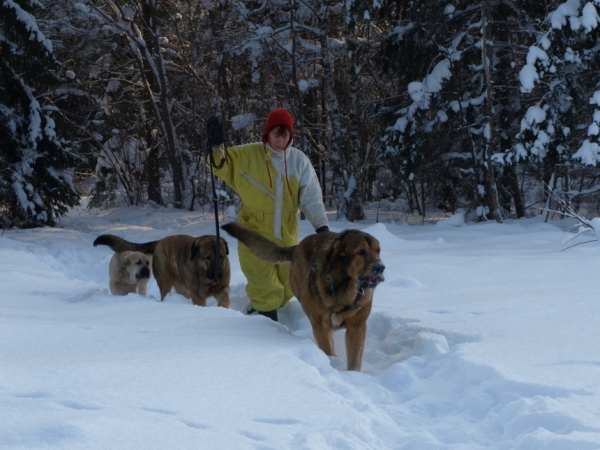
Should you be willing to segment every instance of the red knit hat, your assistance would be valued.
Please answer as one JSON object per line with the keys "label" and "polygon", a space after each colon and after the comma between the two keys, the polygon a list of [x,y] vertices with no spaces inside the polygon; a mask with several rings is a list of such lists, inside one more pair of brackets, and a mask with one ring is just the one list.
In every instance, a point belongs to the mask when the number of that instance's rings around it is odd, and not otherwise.
{"label": "red knit hat", "polygon": [[268,134],[275,126],[280,125],[284,125],[288,127],[291,133],[290,138],[287,144],[288,145],[292,142],[293,138],[294,130],[294,123],[293,119],[291,115],[288,111],[283,108],[279,108],[270,112],[267,119],[262,137],[262,142],[266,144],[268,141]]}

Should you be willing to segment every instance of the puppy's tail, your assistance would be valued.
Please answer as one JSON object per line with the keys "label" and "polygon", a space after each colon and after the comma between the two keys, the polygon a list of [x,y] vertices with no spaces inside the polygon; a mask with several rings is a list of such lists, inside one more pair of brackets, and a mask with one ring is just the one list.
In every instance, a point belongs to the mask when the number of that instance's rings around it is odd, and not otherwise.
{"label": "puppy's tail", "polygon": [[292,254],[296,246],[288,247],[281,247],[265,238],[256,232],[235,222],[233,222],[220,226],[224,231],[236,238],[251,249],[258,257],[273,264],[291,262],[292,258]]}
{"label": "puppy's tail", "polygon": [[133,251],[137,251],[152,255],[159,241],[155,241],[144,243],[132,243],[118,236],[110,234],[103,234],[96,238],[93,244],[94,246],[101,245],[109,246],[114,252]]}

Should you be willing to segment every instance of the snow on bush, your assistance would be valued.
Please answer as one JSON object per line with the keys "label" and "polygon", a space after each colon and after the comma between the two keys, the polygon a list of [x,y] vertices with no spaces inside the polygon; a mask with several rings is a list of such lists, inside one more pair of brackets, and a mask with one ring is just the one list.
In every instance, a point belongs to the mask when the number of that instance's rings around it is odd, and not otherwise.
{"label": "snow on bush", "polygon": [[[540,103],[528,109],[521,123],[521,129],[514,150],[516,160],[531,158],[535,159],[544,158],[552,146],[565,158],[569,149],[564,140],[570,133],[569,127],[565,127],[566,113],[573,100],[569,94],[569,83],[565,74],[585,71],[587,62],[594,57],[598,50],[582,48],[580,44],[592,30],[598,26],[599,18],[595,4],[600,5],[598,1],[585,3],[580,0],[566,0],[547,16],[548,31],[538,39],[538,44],[530,47],[525,64],[519,72],[522,93],[529,93],[540,83],[544,83],[545,94]],[[594,165],[600,157],[598,145],[595,141],[600,133],[600,111],[596,110],[590,123],[585,124],[588,128],[588,136],[572,156],[585,164]],[[591,104],[600,105],[600,92],[595,92],[590,100]],[[552,106],[553,101],[559,108]]]}
{"label": "snow on bush", "polygon": [[256,119],[256,114],[250,113],[248,114],[238,115],[231,118],[232,126],[233,130],[238,130],[244,128],[253,124]]}
{"label": "snow on bush", "polygon": [[527,63],[520,71],[519,76],[522,86],[521,91],[525,93],[531,92],[534,87],[536,82],[538,82],[540,78],[536,68],[536,63],[539,62],[542,66],[547,67],[549,59],[547,53],[542,49],[532,45],[529,49],[528,54],[526,59]]}

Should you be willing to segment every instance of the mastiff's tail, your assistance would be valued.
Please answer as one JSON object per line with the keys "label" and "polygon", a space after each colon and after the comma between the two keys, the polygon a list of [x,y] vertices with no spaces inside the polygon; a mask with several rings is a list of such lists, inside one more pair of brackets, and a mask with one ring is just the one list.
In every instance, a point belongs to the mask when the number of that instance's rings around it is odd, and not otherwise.
{"label": "mastiff's tail", "polygon": [[291,262],[293,252],[296,246],[286,247],[281,247],[265,238],[253,230],[234,222],[220,226],[224,231],[236,238],[251,249],[258,257],[266,261],[274,264]]}
{"label": "mastiff's tail", "polygon": [[110,234],[103,234],[96,238],[93,244],[94,246],[101,245],[109,246],[114,252],[133,251],[137,251],[148,254],[153,254],[154,251],[159,241],[154,241],[143,243],[132,243],[118,236]]}

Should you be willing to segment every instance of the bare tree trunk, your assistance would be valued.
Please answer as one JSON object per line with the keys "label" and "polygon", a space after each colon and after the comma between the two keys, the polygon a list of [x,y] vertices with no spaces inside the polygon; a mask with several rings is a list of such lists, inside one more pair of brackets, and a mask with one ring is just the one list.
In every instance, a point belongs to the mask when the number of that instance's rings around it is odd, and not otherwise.
{"label": "bare tree trunk", "polygon": [[493,57],[493,49],[488,42],[492,35],[492,19],[491,0],[482,0],[482,58],[485,76],[486,90],[486,99],[484,110],[488,120],[487,127],[489,133],[484,133],[484,155],[483,153],[485,172],[486,200],[489,212],[497,222],[502,223],[502,215],[499,207],[498,194],[492,161],[492,156],[494,151],[495,135],[495,117],[493,91],[490,68],[490,62]]}
{"label": "bare tree trunk", "polygon": [[147,189],[148,199],[158,205],[162,205],[162,200],[159,158],[158,160],[159,147],[154,142],[151,129],[148,129],[146,134],[147,136],[147,144],[150,149],[147,155],[146,164],[145,168],[146,172],[145,176]]}
{"label": "bare tree trunk", "polygon": [[295,19],[296,1],[292,0],[292,8],[290,12],[290,21],[291,31],[292,49],[291,56],[293,81],[296,89],[296,118],[297,126],[300,136],[300,149],[307,155],[309,150],[308,141],[306,134],[303,101],[303,95],[300,89],[298,78],[298,67],[296,58],[297,52],[297,41],[295,25]]}
{"label": "bare tree trunk", "polygon": [[214,99],[208,103],[217,108],[212,112],[221,116],[221,121],[224,128],[224,138],[228,135],[228,128],[229,119],[237,114],[238,110],[237,100],[233,94],[231,85],[228,76],[229,65],[232,54],[227,50],[225,45],[226,39],[225,26],[223,22],[223,2],[219,1],[211,1],[212,7],[208,10],[212,29],[212,34],[215,39],[213,53],[217,66],[217,70],[216,83],[209,85],[209,95],[213,95]]}
{"label": "bare tree trunk", "polygon": [[409,189],[408,197],[411,210],[412,214],[415,208],[416,208],[419,215],[425,216],[425,212],[422,208],[420,202],[420,198],[418,194],[418,189],[414,181],[409,181],[408,185]]}
{"label": "bare tree trunk", "polygon": [[[157,0],[145,0],[143,4],[144,14],[142,18],[143,26],[148,30],[155,52],[151,53],[140,29],[130,18],[124,19],[122,10],[111,0],[106,0],[106,4],[111,8],[116,17],[111,17],[99,8],[94,9],[126,34],[132,54],[135,60],[154,115],[162,133],[166,138],[166,154],[171,167],[173,181],[174,205],[177,209],[183,207],[183,197],[185,181],[183,177],[181,148],[175,134],[175,128],[172,121],[170,105],[168,95],[168,82],[165,68],[161,53],[161,48],[158,33],[156,7]],[[159,88],[159,100],[153,88],[152,83]],[[146,65],[150,69],[146,71]]]}
{"label": "bare tree trunk", "polygon": [[[480,156],[478,152],[476,143],[470,130],[468,132],[470,143],[470,147],[472,159],[473,181],[473,197],[475,205],[480,208],[484,203],[482,193],[480,189],[481,184],[479,167],[480,163]],[[466,128],[469,129],[469,125],[461,102],[458,102],[460,118]]]}
{"label": "bare tree trunk", "polygon": [[363,219],[364,215],[362,192],[362,167],[364,163],[360,157],[360,141],[358,133],[359,126],[358,113],[358,95],[359,75],[358,52],[356,29],[356,17],[352,10],[353,10],[353,2],[346,2],[346,29],[347,81],[349,89],[349,111],[348,115],[349,121],[349,180],[348,191],[345,197],[346,203],[346,213],[348,220],[352,222]]}
{"label": "bare tree trunk", "polygon": [[[495,101],[499,108],[495,118],[498,130],[504,131],[497,137],[501,150],[511,148],[514,144],[514,133],[510,133],[512,117],[511,113],[513,97],[510,87],[511,82],[507,74],[511,74],[512,53],[515,51],[511,41],[512,37],[510,23],[513,12],[506,4],[496,6],[495,16],[499,20],[494,26],[495,59],[494,64],[496,71]],[[525,216],[525,210],[522,192],[517,177],[514,163],[504,165],[503,170],[507,186],[514,203],[516,216],[520,218]],[[510,198],[508,210],[510,212]]]}
{"label": "bare tree trunk", "polygon": [[505,167],[506,176],[509,181],[509,186],[513,199],[517,218],[525,217],[525,210],[522,193],[519,185],[516,173],[514,166],[510,165]]}
{"label": "bare tree trunk", "polygon": [[335,89],[335,82],[331,52],[327,35],[327,8],[322,0],[319,0],[316,9],[320,11],[319,18],[319,39],[322,52],[323,78],[324,93],[326,98],[326,104],[328,108],[328,112],[325,116],[329,122],[331,127],[331,133],[327,133],[331,136],[331,146],[330,153],[334,162],[331,167],[333,172],[332,187],[333,193],[332,197],[336,204],[338,211],[338,216],[345,214],[344,189],[349,184],[344,169],[345,165],[343,147],[343,142],[342,123],[339,104]]}
{"label": "bare tree trunk", "polygon": [[[152,125],[148,120],[145,125],[146,143],[150,150],[147,154],[146,166],[145,167],[146,172],[145,174],[148,197],[148,199],[158,205],[162,205],[163,202],[161,188],[161,182],[159,158],[160,156],[160,146],[152,131]],[[142,14],[144,22],[148,24],[151,20],[151,12],[147,3],[142,4]],[[147,61],[143,59],[143,66],[146,74],[146,78],[149,79],[153,91],[159,88],[152,82],[152,78],[147,78],[151,71]],[[152,51],[153,43],[149,32],[145,26],[142,31],[144,40]]]}
{"label": "bare tree trunk", "polygon": [[172,118],[171,111],[172,104],[169,91],[169,83],[166,72],[166,68],[162,56],[158,25],[158,17],[156,7],[158,0],[146,0],[146,4],[148,5],[151,19],[147,25],[152,35],[155,50],[153,56],[149,53],[147,48],[145,48],[146,56],[148,60],[156,61],[157,67],[152,72],[160,87],[160,105],[167,141],[167,157],[169,161],[171,169],[173,181],[174,199],[173,203],[175,208],[190,208],[191,205],[184,205],[184,197],[192,197],[190,190],[186,188],[185,177],[184,177],[182,164],[183,160],[180,143],[176,135],[175,128]]}

